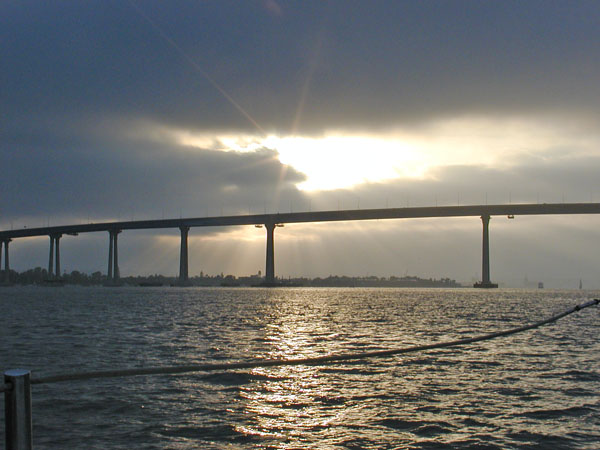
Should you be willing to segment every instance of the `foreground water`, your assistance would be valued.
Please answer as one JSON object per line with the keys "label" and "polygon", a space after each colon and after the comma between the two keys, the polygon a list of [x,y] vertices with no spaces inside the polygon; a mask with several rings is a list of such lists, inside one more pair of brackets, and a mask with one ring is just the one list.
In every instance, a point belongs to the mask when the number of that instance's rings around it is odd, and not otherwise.
{"label": "foreground water", "polygon": [[[322,449],[399,448],[598,448],[600,440],[600,345],[598,341],[598,308],[589,308],[541,329],[461,348],[327,366],[304,366],[171,376],[147,376],[39,385],[33,387],[34,448],[69,449],[318,448]],[[453,339],[500,330],[539,320],[598,296],[598,292],[580,291],[344,289],[76,288],[13,287],[0,291],[3,325],[0,329],[0,368],[29,368],[35,376],[105,369],[270,358],[308,357],[340,352],[384,349]]]}

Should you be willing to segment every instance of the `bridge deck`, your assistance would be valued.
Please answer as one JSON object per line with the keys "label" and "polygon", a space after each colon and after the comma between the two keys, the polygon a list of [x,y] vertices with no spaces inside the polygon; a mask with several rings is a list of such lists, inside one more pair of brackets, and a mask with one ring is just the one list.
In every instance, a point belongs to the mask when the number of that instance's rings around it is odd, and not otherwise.
{"label": "bridge deck", "polygon": [[297,223],[393,219],[448,217],[516,215],[553,215],[576,214],[600,214],[600,203],[557,203],[551,204],[479,205],[395,208],[354,210],[302,212],[248,215],[131,221],[110,222],[20,229],[0,231],[0,239],[8,239],[56,234],[72,234],[116,230],[132,230],[189,227],[248,225],[283,223]]}

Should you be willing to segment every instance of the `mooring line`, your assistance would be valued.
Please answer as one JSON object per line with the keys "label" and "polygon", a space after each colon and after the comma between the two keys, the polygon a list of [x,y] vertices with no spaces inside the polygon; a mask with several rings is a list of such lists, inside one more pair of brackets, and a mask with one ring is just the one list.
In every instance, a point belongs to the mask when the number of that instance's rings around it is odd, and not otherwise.
{"label": "mooring line", "polygon": [[537,328],[556,321],[570,314],[592,306],[600,304],[600,299],[595,299],[585,303],[571,308],[561,313],[544,320],[539,321],[532,324],[506,330],[473,337],[437,343],[400,348],[356,353],[343,353],[317,357],[299,358],[283,360],[278,359],[270,360],[256,360],[243,362],[202,364],[111,370],[80,373],[61,374],[43,377],[32,377],[31,384],[43,384],[69,381],[146,375],[173,374],[256,368],[301,365],[322,365],[346,361],[382,357],[459,346],[506,336]]}

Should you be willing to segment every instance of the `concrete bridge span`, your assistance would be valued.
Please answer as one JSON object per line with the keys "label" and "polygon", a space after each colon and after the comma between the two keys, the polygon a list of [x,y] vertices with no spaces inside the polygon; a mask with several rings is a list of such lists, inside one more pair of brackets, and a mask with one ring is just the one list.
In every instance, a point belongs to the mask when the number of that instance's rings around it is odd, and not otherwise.
{"label": "concrete bridge span", "polygon": [[276,281],[274,258],[274,230],[279,225],[294,223],[329,222],[369,220],[456,217],[481,217],[483,229],[482,248],[482,280],[475,287],[498,287],[490,281],[489,248],[489,221],[492,216],[548,215],[600,214],[600,203],[545,203],[535,204],[479,205],[419,207],[302,212],[168,219],[108,222],[33,228],[26,228],[0,231],[0,259],[4,245],[4,275],[6,281],[10,270],[8,245],[13,239],[38,236],[50,236],[49,272],[50,277],[60,277],[60,260],[59,245],[61,236],[95,232],[109,232],[108,281],[117,282],[120,276],[118,262],[118,233],[128,230],[179,228],[181,236],[179,280],[184,285],[188,279],[188,233],[190,228],[199,227],[251,225],[264,226],[267,230],[265,284],[274,285]]}

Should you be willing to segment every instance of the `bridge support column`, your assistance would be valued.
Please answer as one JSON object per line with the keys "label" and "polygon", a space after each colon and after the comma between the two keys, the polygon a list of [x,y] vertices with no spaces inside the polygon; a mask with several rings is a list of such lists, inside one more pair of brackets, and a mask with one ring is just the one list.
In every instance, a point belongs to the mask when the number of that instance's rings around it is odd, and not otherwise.
{"label": "bridge support column", "polygon": [[114,271],[113,276],[114,281],[117,282],[120,278],[120,273],[118,261],[118,235],[120,232],[120,230],[118,230],[114,232],[113,244],[114,247],[113,252],[114,259],[113,268]]}
{"label": "bridge support column", "polygon": [[113,234],[110,230],[109,233],[109,248],[108,259],[107,280],[110,282],[112,279],[113,269],[112,271],[113,263]]}
{"label": "bridge support column", "polygon": [[265,225],[267,232],[266,261],[265,280],[265,285],[273,285],[275,282],[274,259],[274,230],[277,225],[270,223]]}
{"label": "bridge support column", "polygon": [[55,250],[56,254],[55,257],[55,276],[58,280],[61,276],[60,261],[60,244],[59,246],[61,235],[59,234],[60,235],[55,235],[54,240],[55,238]]}
{"label": "bridge support column", "polygon": [[48,279],[60,278],[60,252],[59,241],[62,236],[61,234],[53,234],[49,236],[50,238],[49,260],[48,269]]}
{"label": "bridge support column", "polygon": [[474,287],[479,288],[497,288],[498,284],[491,282],[490,277],[489,254],[489,227],[490,215],[482,215],[481,218],[483,226],[482,258],[482,281],[474,284]]}
{"label": "bridge support column", "polygon": [[2,245],[4,245],[4,269],[3,273],[4,275],[3,279],[4,283],[10,283],[10,276],[9,253],[9,242],[11,242],[11,239],[4,239],[0,244],[0,269],[1,267],[1,257]]}
{"label": "bridge support column", "polygon": [[181,236],[180,253],[179,284],[183,285],[187,284],[189,279],[188,274],[188,238],[189,226],[181,226],[180,229]]}
{"label": "bridge support column", "polygon": [[109,250],[108,263],[107,280],[107,284],[117,284],[120,277],[118,262],[118,244],[117,235],[122,231],[118,230],[109,230]]}
{"label": "bridge support column", "polygon": [[49,236],[50,240],[49,258],[48,271],[48,279],[52,279],[53,278],[54,254],[54,237],[55,236],[51,235]]}

